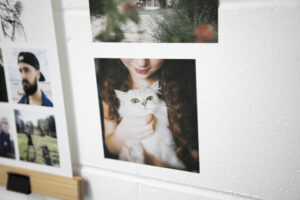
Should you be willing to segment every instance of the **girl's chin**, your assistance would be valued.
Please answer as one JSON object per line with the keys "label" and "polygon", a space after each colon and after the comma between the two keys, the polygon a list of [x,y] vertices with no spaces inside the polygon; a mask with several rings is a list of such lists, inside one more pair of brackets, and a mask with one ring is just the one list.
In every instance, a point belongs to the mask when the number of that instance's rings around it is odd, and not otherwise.
{"label": "girl's chin", "polygon": [[136,78],[142,79],[146,79],[150,76],[149,73],[142,74],[138,73],[135,73]]}

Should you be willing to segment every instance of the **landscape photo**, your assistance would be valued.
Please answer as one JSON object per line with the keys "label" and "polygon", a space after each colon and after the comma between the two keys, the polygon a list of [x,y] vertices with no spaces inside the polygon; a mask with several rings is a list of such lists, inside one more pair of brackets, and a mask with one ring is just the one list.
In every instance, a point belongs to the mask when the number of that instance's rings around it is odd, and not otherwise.
{"label": "landscape photo", "polygon": [[218,12],[219,0],[89,0],[92,35],[94,42],[117,42],[140,43],[218,43]]}
{"label": "landscape photo", "polygon": [[18,110],[14,110],[16,125],[18,143],[20,160],[44,165],[59,167],[60,165],[60,161],[58,148],[55,117],[51,114],[44,113],[37,111]]}

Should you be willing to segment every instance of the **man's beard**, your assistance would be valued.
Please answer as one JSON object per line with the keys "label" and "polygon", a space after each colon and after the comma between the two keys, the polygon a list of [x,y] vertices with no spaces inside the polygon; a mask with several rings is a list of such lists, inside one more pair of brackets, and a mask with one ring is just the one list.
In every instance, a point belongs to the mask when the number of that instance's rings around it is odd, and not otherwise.
{"label": "man's beard", "polygon": [[[28,95],[32,95],[36,92],[38,87],[37,83],[37,79],[36,76],[33,84],[28,83],[30,82],[25,79],[22,81],[23,88],[24,92]],[[25,86],[24,83],[27,83]]]}

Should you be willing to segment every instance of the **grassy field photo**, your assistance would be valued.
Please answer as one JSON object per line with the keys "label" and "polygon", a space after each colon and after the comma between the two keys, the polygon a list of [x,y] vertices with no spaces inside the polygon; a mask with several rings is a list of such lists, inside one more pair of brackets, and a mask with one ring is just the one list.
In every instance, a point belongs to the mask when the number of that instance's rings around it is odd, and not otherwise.
{"label": "grassy field photo", "polygon": [[42,117],[40,113],[37,115],[33,115],[27,116],[28,113],[19,110],[15,110],[15,115],[17,126],[18,141],[20,160],[46,165],[60,167],[60,161],[57,140],[56,133],[55,120],[53,115],[47,115]]}
{"label": "grassy field photo", "polygon": [[[34,161],[33,159],[34,151],[31,149],[29,149],[29,156],[30,154],[29,161],[32,161],[41,164],[45,164],[45,159],[43,156],[43,147],[46,143],[50,153],[50,158],[52,162],[53,166],[59,166],[59,155],[57,149],[57,140],[51,137],[47,136],[41,137],[37,135],[33,135],[33,143],[38,147],[39,147],[36,151],[36,157]],[[20,158],[21,160],[25,160],[26,162],[27,156],[27,137],[24,135],[26,134],[18,133],[19,150]]]}

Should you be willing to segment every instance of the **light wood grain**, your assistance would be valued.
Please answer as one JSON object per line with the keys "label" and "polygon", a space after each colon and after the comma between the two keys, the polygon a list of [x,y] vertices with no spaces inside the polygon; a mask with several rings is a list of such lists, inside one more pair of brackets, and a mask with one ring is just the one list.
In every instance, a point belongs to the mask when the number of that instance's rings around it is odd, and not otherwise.
{"label": "light wood grain", "polygon": [[29,170],[18,168],[8,166],[0,165],[0,185],[5,186],[7,185],[8,173],[9,172],[27,176],[30,176],[31,192],[35,193],[64,200],[83,200],[84,194],[84,182],[82,178],[77,176],[72,178],[65,177],[48,174]]}

